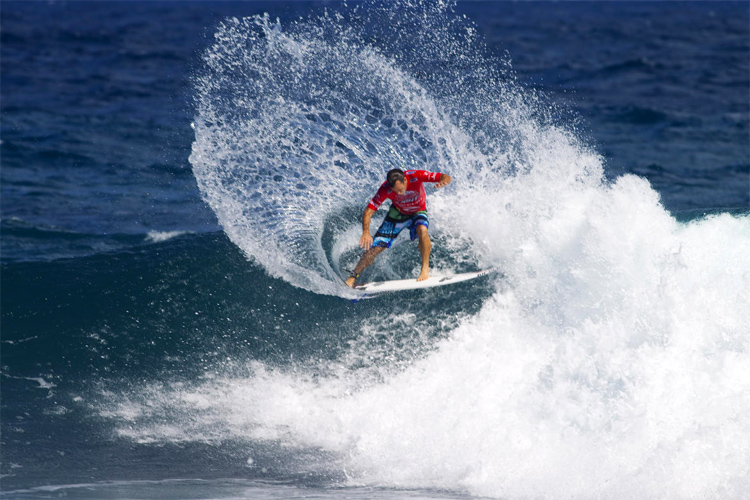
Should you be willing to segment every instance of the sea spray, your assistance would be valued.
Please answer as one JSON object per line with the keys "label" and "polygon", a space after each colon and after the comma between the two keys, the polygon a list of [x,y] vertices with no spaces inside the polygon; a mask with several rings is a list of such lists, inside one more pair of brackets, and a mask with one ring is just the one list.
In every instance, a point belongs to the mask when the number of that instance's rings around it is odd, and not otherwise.
{"label": "sea spray", "polygon": [[[381,179],[383,172],[394,167],[413,168],[444,163],[444,157],[435,146],[439,137],[450,136],[441,130],[448,126],[419,86],[408,79],[385,58],[369,47],[351,47],[341,42],[333,47],[322,39],[299,39],[299,35],[282,33],[278,24],[272,26],[267,18],[227,20],[217,35],[218,42],[206,56],[208,72],[199,79],[199,114],[194,123],[196,134],[191,161],[202,192],[232,240],[274,275],[318,293],[341,293],[338,263],[330,264],[320,241],[328,218],[362,205],[367,191]],[[227,53],[228,47],[248,50]]]}
{"label": "sea spray", "polygon": [[[372,191],[390,168],[424,168],[451,173],[459,180],[455,189],[463,193],[492,190],[512,172],[525,172],[544,149],[536,144],[540,136],[551,137],[564,133],[551,125],[552,104],[536,105],[539,96],[516,85],[506,62],[484,59],[472,25],[446,16],[447,5],[436,9],[427,3],[388,6],[324,16],[283,26],[265,16],[227,20],[219,26],[213,45],[205,52],[205,67],[196,77],[195,140],[190,160],[202,194],[235,244],[274,276],[317,293],[342,294],[340,275],[357,261],[351,251],[333,258],[332,251],[343,237],[352,252],[357,242],[350,235]],[[432,210],[437,232],[452,229],[439,221],[448,211],[437,205]],[[381,32],[385,16],[395,36]],[[597,180],[601,167],[594,161],[591,174]],[[434,200],[451,194],[430,193]]]}

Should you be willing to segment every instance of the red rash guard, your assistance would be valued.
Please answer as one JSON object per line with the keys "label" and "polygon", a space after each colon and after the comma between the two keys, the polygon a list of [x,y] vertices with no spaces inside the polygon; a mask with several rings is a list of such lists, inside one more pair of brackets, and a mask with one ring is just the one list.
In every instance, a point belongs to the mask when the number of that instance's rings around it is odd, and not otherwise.
{"label": "red rash guard", "polygon": [[435,173],[423,170],[410,170],[404,172],[406,179],[407,189],[405,193],[401,195],[396,194],[385,181],[367,206],[375,212],[386,199],[390,199],[393,205],[400,213],[409,215],[426,210],[426,195],[423,182],[438,182],[443,174],[436,172]]}

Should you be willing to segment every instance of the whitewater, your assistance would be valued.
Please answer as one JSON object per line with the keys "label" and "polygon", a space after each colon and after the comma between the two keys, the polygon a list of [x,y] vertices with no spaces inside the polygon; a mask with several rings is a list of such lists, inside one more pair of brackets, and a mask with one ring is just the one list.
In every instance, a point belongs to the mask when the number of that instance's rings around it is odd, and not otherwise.
{"label": "whitewater", "polygon": [[[449,173],[455,179],[449,189],[427,193],[437,270],[461,272],[497,265],[502,272],[480,287],[460,289],[481,304],[475,313],[442,317],[435,302],[445,295],[411,294],[408,298],[422,305],[423,319],[384,300],[380,315],[364,324],[341,325],[356,337],[370,338],[378,332],[419,336],[420,349],[394,360],[385,355],[374,364],[371,341],[353,342],[338,359],[298,359],[284,365],[237,359],[218,365],[199,380],[175,380],[106,395],[101,415],[119,419],[118,435],[143,443],[267,443],[315,457],[316,467],[342,474],[339,485],[434,489],[494,498],[667,498],[671,499],[744,498],[750,486],[750,217],[746,214],[717,213],[681,222],[668,212],[648,180],[631,174],[609,178],[604,160],[563,108],[517,81],[510,60],[489,54],[469,20],[452,16],[450,5],[424,3],[399,5],[407,14],[384,23],[397,9],[385,5],[300,20],[285,26],[267,16],[227,19],[218,27],[197,74],[191,164],[201,192],[231,241],[270,276],[316,295],[356,299],[340,280],[359,257],[360,212],[389,168],[422,168]],[[372,278],[407,277],[418,269],[413,246],[401,241],[368,272]],[[237,452],[251,467],[254,457]]]}

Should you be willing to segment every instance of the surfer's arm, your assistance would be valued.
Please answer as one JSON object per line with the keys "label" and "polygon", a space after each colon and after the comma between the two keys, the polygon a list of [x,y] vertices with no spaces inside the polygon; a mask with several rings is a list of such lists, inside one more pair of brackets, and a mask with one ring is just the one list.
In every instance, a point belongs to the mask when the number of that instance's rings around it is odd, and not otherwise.
{"label": "surfer's arm", "polygon": [[451,183],[452,179],[450,175],[442,173],[440,174],[440,178],[439,180],[435,186],[436,189],[439,188],[446,186]]}
{"label": "surfer's arm", "polygon": [[365,210],[363,215],[362,222],[362,226],[363,230],[362,235],[360,239],[360,247],[366,250],[369,250],[373,243],[373,239],[370,233],[370,226],[372,215],[376,212],[369,205]]}
{"label": "surfer's arm", "polygon": [[451,176],[447,174],[442,173],[438,172],[434,172],[423,170],[415,170],[413,171],[408,171],[407,174],[411,174],[414,177],[423,182],[436,183],[435,188],[440,188],[448,185],[452,180]]}

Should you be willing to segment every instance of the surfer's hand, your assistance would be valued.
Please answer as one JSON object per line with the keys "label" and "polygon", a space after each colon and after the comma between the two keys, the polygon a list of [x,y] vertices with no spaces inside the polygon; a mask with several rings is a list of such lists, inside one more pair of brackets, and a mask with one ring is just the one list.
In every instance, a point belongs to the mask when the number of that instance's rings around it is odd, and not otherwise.
{"label": "surfer's hand", "polygon": [[365,250],[369,250],[373,243],[373,239],[371,235],[370,235],[368,231],[367,233],[363,233],[360,239],[360,247],[364,249]]}
{"label": "surfer's hand", "polygon": [[452,180],[452,178],[447,174],[441,174],[441,178],[435,186],[436,189],[438,189],[448,185]]}

